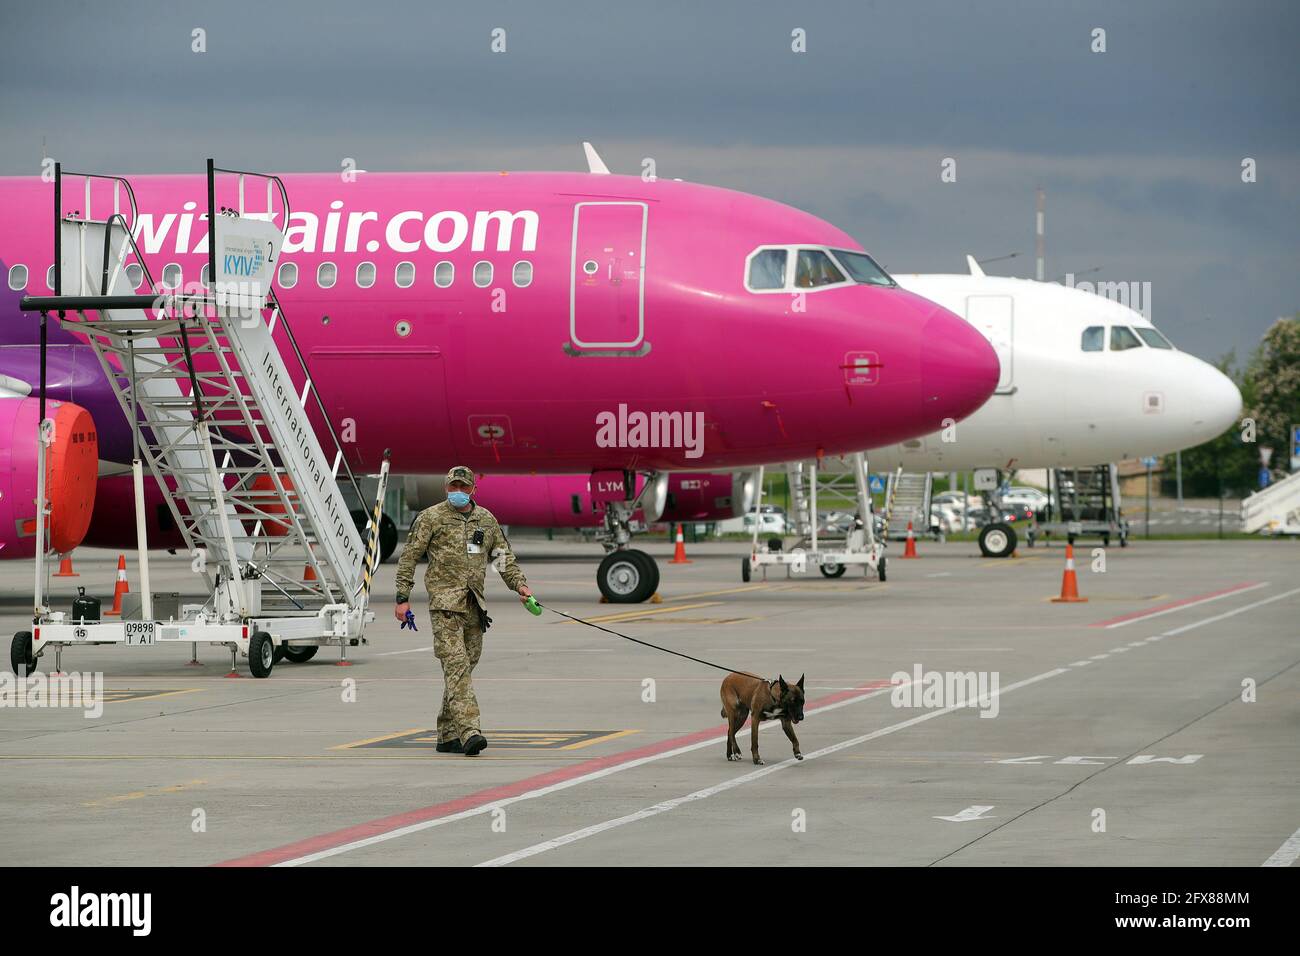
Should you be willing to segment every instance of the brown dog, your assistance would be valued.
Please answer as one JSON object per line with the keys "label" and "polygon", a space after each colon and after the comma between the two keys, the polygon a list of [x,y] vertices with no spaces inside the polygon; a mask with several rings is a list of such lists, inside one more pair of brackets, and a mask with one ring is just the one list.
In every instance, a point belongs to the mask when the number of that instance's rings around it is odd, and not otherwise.
{"label": "brown dog", "polygon": [[759,726],[762,720],[779,718],[784,732],[792,744],[795,759],[804,759],[792,725],[801,721],[804,715],[804,675],[794,686],[787,684],[780,675],[773,683],[751,675],[732,672],[723,680],[720,691],[722,704],[721,715],[728,720],[727,759],[738,761],[742,759],[736,736],[747,717],[751,717],[751,750],[754,763],[760,765],[764,763],[759,754],[758,744]]}

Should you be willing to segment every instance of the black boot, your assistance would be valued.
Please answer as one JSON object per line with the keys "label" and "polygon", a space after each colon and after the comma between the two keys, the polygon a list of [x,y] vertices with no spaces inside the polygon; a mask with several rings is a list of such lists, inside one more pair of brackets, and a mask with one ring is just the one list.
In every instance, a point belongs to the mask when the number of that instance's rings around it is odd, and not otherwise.
{"label": "black boot", "polygon": [[436,746],[436,751],[440,753],[463,753],[462,745],[459,740],[451,740],[449,741],[439,741]]}
{"label": "black boot", "polygon": [[465,755],[471,757],[476,756],[489,744],[482,735],[476,733],[471,735],[464,743],[462,748]]}

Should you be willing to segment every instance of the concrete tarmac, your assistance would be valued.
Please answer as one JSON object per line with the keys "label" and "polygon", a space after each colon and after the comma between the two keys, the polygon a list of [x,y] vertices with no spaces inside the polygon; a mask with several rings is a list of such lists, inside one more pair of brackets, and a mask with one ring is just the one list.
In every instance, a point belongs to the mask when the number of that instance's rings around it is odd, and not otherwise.
{"label": "concrete tarmac", "polygon": [[[689,545],[691,565],[670,565],[671,544],[647,545],[660,559],[662,604],[597,604],[595,546],[518,536],[519,559],[541,601],[625,633],[735,668],[794,681],[806,673],[807,717],[796,729],[806,759],[796,762],[778,723],[761,727],[762,767],[749,761],[749,726],[739,734],[744,761],[726,762],[718,690],[723,673],[548,615],[532,618],[489,570],[493,624],[474,681],[490,746],[479,758],[436,754],[431,747],[442,684],[418,584],[419,633],[398,630],[390,606],[395,561],[380,569],[370,646],[350,649],[347,669],[329,649],[307,664],[279,663],[268,679],[228,678],[229,652],[201,645],[198,666],[188,666],[189,646],[74,648],[64,653],[65,671],[103,673],[106,702],[98,719],[73,708],[0,707],[0,863],[7,865],[567,865],[816,864],[953,865],[1287,865],[1300,851],[1300,547],[1286,541],[1142,542],[1106,551],[1103,572],[1090,545],[1075,552],[1084,604],[1058,604],[1064,548],[1024,548],[1009,560],[981,560],[973,543],[920,543],[921,560],[904,561],[895,547],[886,584],[854,572],[830,581],[817,574],[741,582],[742,541]],[[78,583],[109,603],[118,555],[90,550],[76,553],[77,579],[55,579],[56,607],[69,603]],[[9,635],[30,621],[31,563],[0,562],[0,609]],[[161,553],[153,561],[154,589],[202,593],[186,559]],[[986,696],[969,701],[932,682],[946,674],[973,674]]]}

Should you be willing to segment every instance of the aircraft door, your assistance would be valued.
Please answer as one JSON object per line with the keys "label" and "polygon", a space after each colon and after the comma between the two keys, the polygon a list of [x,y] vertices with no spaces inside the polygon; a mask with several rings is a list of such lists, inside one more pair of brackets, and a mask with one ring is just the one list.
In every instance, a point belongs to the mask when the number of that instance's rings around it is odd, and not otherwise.
{"label": "aircraft door", "polygon": [[575,204],[571,261],[570,346],[573,351],[642,354],[646,351],[644,312],[644,262],[648,207],[642,202],[584,202]]}
{"label": "aircraft door", "polygon": [[1015,391],[1014,380],[1014,303],[1012,297],[1001,295],[976,295],[967,297],[966,320],[985,336],[994,348],[1000,363],[1000,375],[995,394],[1009,394]]}

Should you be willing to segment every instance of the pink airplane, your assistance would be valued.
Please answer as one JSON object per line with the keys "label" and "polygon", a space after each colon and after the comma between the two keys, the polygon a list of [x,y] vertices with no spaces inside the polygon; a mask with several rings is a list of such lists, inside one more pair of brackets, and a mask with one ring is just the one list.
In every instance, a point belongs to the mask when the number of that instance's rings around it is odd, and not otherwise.
{"label": "pink airplane", "polygon": [[[457,462],[489,475],[541,473],[590,475],[611,551],[626,549],[634,510],[625,473],[660,476],[673,469],[724,469],[843,453],[900,442],[973,413],[996,387],[1000,363],[984,337],[959,317],[897,286],[847,234],[814,216],[757,196],[701,185],[604,173],[439,173],[284,176],[292,206],[277,275],[280,300],[354,470],[376,470],[386,448],[401,475],[438,475]],[[39,319],[18,309],[19,298],[53,291],[53,187],[39,178],[0,178],[0,265],[6,277],[0,337],[0,490],[0,558],[30,557],[33,552]],[[130,497],[118,498],[112,477],[94,479],[131,460],[130,429],[88,345],[70,330],[51,322],[46,394],[74,426],[57,430],[80,447],[60,450],[79,478],[53,484],[51,540],[63,552],[81,542],[94,515],[91,543],[126,548],[135,541]],[[131,228],[143,257],[164,288],[192,288],[207,277],[206,183],[201,175],[132,177],[139,209]],[[64,189],[63,215],[83,214],[80,190]],[[217,205],[235,206],[233,182],[218,190]],[[151,506],[150,534],[168,530]],[[142,271],[132,262],[127,275],[138,285]],[[783,290],[787,273],[795,277],[796,294]]]}

